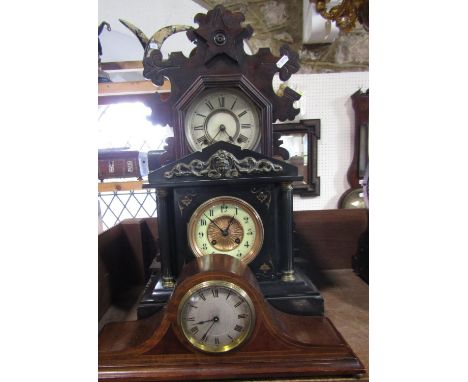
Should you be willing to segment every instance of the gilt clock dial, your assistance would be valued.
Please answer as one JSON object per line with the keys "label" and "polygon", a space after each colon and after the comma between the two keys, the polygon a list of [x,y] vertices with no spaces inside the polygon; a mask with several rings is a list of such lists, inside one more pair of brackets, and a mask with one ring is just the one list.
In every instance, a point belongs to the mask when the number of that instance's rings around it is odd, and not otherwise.
{"label": "gilt clock dial", "polygon": [[238,145],[244,149],[253,149],[258,145],[260,138],[260,134],[259,117],[257,109],[253,103],[242,92],[232,89],[220,89],[216,88],[201,93],[193,102],[186,115],[185,122],[185,133],[189,147],[194,151],[199,151],[211,144],[219,141],[223,141]]}
{"label": "gilt clock dial", "polygon": [[245,201],[238,198],[227,196],[221,196],[210,199],[198,207],[192,215],[188,224],[188,232],[189,244],[194,254],[198,257],[215,253],[219,253],[232,256],[239,259],[244,263],[248,263],[253,260],[260,250],[263,242],[264,231],[262,221],[255,209]]}
{"label": "gilt clock dial", "polygon": [[249,337],[255,322],[255,311],[252,301],[249,296],[244,290],[234,283],[218,280],[209,280],[196,285],[187,292],[181,300],[178,310],[178,324],[187,340],[194,346],[203,351],[216,353],[229,351],[243,344]]}

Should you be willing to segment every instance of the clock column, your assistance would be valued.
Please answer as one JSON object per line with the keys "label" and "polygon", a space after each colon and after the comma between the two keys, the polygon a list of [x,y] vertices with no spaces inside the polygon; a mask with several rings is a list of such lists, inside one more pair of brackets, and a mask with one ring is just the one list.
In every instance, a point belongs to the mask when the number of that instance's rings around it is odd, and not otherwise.
{"label": "clock column", "polygon": [[168,193],[167,189],[163,188],[156,189],[157,203],[158,221],[165,222],[165,224],[158,224],[158,228],[160,248],[161,263],[162,285],[165,288],[172,288],[175,286],[173,273],[171,267],[171,261],[170,257],[171,249],[170,247],[171,243],[169,232],[170,226],[166,223],[171,221],[168,211],[168,203],[167,199]]}
{"label": "clock column", "polygon": [[281,240],[282,246],[281,250],[284,255],[283,259],[284,259],[282,266],[282,281],[288,282],[296,280],[295,279],[293,264],[293,217],[292,219],[293,211],[293,187],[291,182],[286,182],[281,184],[281,190],[280,209],[283,235],[283,239]]}

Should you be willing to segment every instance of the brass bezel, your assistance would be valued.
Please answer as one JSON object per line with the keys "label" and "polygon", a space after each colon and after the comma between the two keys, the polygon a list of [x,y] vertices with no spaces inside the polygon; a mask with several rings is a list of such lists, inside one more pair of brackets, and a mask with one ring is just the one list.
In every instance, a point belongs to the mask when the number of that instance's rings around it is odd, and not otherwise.
{"label": "brass bezel", "polygon": [[[224,353],[233,350],[245,342],[250,336],[254,328],[256,319],[255,309],[252,300],[246,291],[236,284],[221,280],[209,280],[198,284],[188,290],[182,298],[179,304],[177,314],[177,324],[185,338],[195,347],[205,352],[212,353]],[[227,345],[218,348],[218,347],[201,343],[193,337],[190,332],[186,331],[181,319],[185,304],[194,294],[203,289],[214,286],[223,287],[234,291],[244,299],[248,305],[250,312],[250,317],[249,326],[247,330],[243,332],[243,334],[234,341]]]}
{"label": "brass bezel", "polygon": [[[237,205],[245,210],[251,217],[253,219],[256,231],[256,236],[255,241],[248,253],[239,260],[245,264],[250,263],[258,254],[263,244],[264,236],[264,232],[262,220],[257,212],[250,204],[239,198],[228,196],[221,196],[210,199],[203,203],[195,210],[190,219],[188,224],[187,231],[189,246],[196,257],[206,256],[197,245],[195,237],[196,234],[195,229],[196,223],[201,217],[204,212],[213,206],[222,202]],[[222,254],[222,252],[216,252]]]}

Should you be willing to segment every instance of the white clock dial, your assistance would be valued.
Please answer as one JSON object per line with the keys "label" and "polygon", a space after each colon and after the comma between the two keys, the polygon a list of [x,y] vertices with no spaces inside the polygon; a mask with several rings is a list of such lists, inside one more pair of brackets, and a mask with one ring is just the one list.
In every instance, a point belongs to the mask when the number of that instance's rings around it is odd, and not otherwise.
{"label": "white clock dial", "polygon": [[229,89],[215,89],[203,92],[193,103],[186,114],[185,127],[185,132],[189,146],[194,151],[201,150],[209,145],[219,141],[223,141],[238,145],[244,149],[252,149],[257,146],[260,138],[259,118],[257,110],[253,103],[244,95],[240,91]]}
{"label": "white clock dial", "polygon": [[246,264],[253,260],[260,250],[263,242],[263,225],[258,214],[252,206],[241,199],[228,196],[222,196],[211,199],[199,206],[193,214],[188,225],[188,233],[189,245],[196,256],[202,256],[217,253],[233,256]]}
{"label": "white clock dial", "polygon": [[246,292],[235,284],[219,280],[211,280],[199,284],[189,290],[182,299],[178,311],[178,322],[184,335],[195,347],[208,352],[225,352],[233,349],[243,343],[249,337],[255,322],[255,311],[251,300]]}

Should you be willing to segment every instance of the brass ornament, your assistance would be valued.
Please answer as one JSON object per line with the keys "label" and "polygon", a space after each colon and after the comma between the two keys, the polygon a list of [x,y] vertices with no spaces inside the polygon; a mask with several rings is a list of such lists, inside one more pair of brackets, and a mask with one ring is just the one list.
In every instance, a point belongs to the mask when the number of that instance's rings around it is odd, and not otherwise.
{"label": "brass ornament", "polygon": [[165,288],[174,288],[175,284],[174,279],[172,277],[164,276],[162,278],[162,286]]}
{"label": "brass ornament", "polygon": [[261,188],[256,187],[252,187],[251,191],[256,197],[259,202],[263,204],[263,203],[269,208],[271,200],[271,194],[270,190],[264,187],[259,187]]}
{"label": "brass ornament", "polygon": [[176,164],[171,170],[164,173],[164,177],[170,179],[174,177],[189,176],[205,177],[216,179],[223,177],[228,178],[235,178],[242,174],[254,174],[274,172],[278,173],[283,171],[283,167],[265,159],[256,160],[254,157],[245,157],[241,159],[236,158],[233,154],[225,150],[217,150],[206,162],[196,159],[187,164],[181,163]]}
{"label": "brass ornament", "polygon": [[271,266],[266,263],[263,263],[259,268],[259,269],[262,273],[266,273],[271,270]]}
{"label": "brass ornament", "polygon": [[344,0],[339,4],[327,10],[327,4],[331,0],[316,0],[316,9],[319,14],[327,20],[334,21],[339,29],[344,32],[350,32],[355,26],[356,21],[358,18],[358,14],[362,14],[361,9],[364,6],[365,0]]}
{"label": "brass ornament", "polygon": [[296,278],[294,274],[295,273],[294,270],[290,270],[286,271],[283,271],[283,273],[281,279],[282,281],[286,282],[290,282],[295,281]]}
{"label": "brass ornament", "polygon": [[182,217],[183,211],[183,210],[191,204],[193,200],[197,195],[196,193],[191,192],[187,194],[186,194],[179,199],[178,204],[179,210]]}

